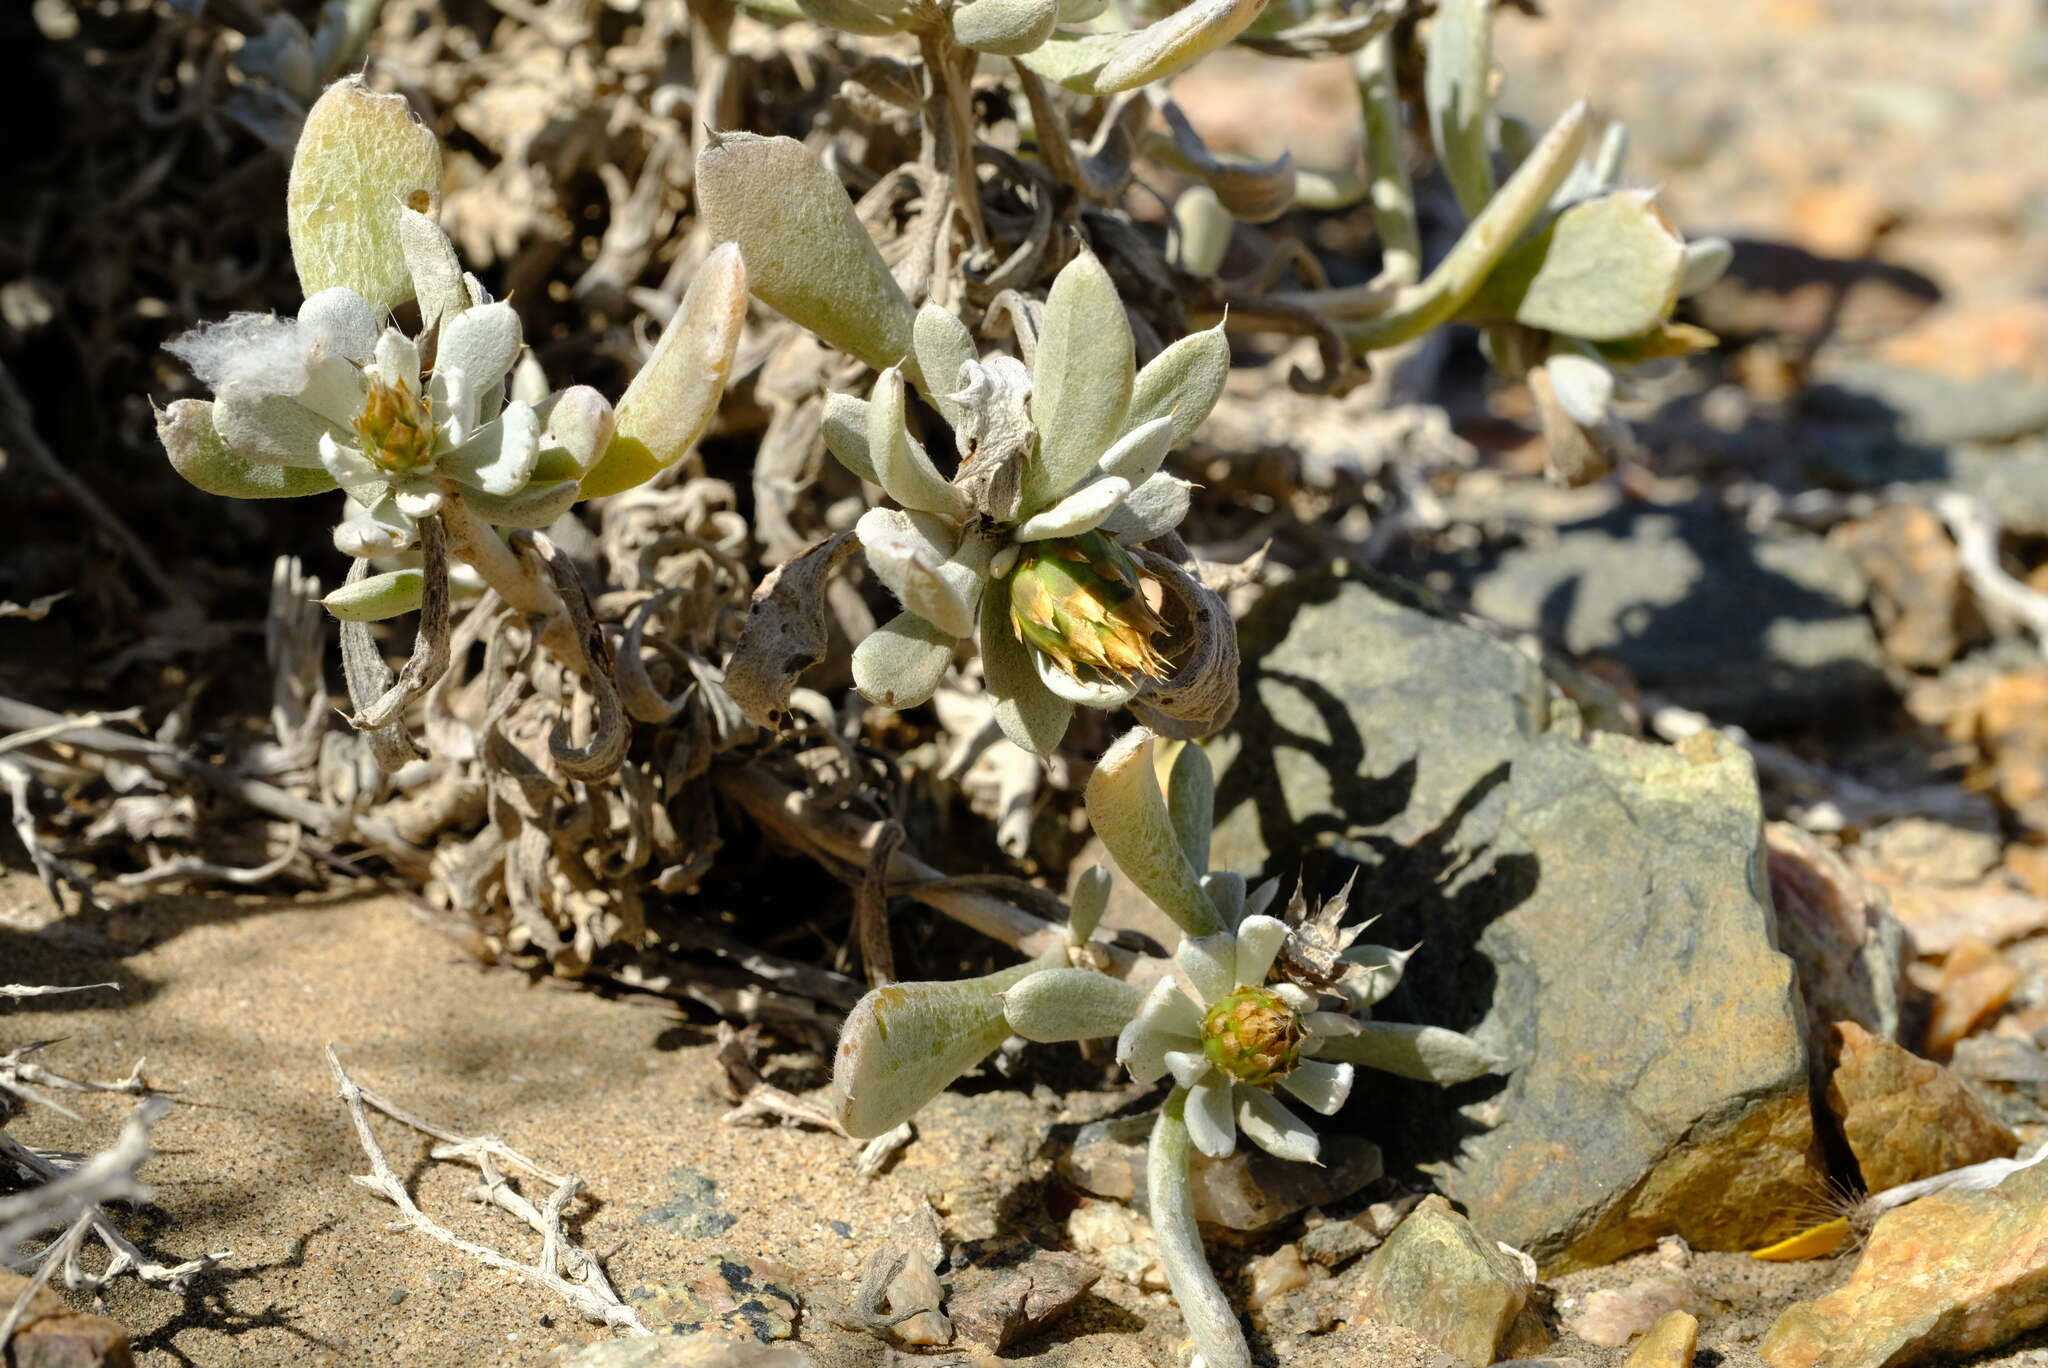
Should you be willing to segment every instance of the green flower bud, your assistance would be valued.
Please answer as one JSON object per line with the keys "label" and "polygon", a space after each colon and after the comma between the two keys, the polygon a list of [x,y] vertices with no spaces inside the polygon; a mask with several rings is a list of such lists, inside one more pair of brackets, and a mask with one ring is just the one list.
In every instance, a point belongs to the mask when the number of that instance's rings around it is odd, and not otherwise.
{"label": "green flower bud", "polygon": [[1204,1017],[1202,1035],[1204,1053],[1211,1062],[1235,1080],[1265,1088],[1297,1067],[1307,1030],[1299,1014],[1278,995],[1260,986],[1241,987],[1211,1005]]}
{"label": "green flower bud", "polygon": [[1163,678],[1169,665],[1150,640],[1166,626],[1144,597],[1144,575],[1112,535],[1097,530],[1077,537],[1022,543],[1022,554],[1010,578],[1011,623],[1017,639],[1045,654],[1071,675],[1084,666],[1124,681],[1135,675]]}

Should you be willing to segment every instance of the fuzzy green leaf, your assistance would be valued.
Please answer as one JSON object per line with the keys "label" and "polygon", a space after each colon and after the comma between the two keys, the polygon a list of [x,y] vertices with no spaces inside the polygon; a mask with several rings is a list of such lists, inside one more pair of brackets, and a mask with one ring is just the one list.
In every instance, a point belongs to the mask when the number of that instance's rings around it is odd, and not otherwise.
{"label": "fuzzy green leaf", "polygon": [[1215,790],[1214,771],[1207,754],[1197,742],[1183,742],[1174,747],[1169,769],[1165,777],[1166,802],[1177,838],[1191,868],[1199,873],[1209,869]]}
{"label": "fuzzy green leaf", "polygon": [[968,0],[953,10],[951,18],[953,36],[963,46],[994,55],[1015,56],[1033,51],[1051,37],[1058,18],[1057,0]]}
{"label": "fuzzy green leaf", "polygon": [[878,988],[865,995],[847,1017],[836,1052],[832,1088],[838,1115],[850,1135],[864,1139],[884,1134],[913,1115],[929,1100],[991,1053],[1012,1032],[1003,1012],[1003,991],[1051,964],[1050,960],[1028,962],[984,977],[947,982],[903,982]]}
{"label": "fuzzy green leaf", "polygon": [[617,406],[614,432],[603,457],[582,481],[583,497],[595,497],[638,486],[683,456],[707,428],[723,391],[742,332],[746,313],[748,270],[739,247],[724,242],[707,257],[653,351]]}
{"label": "fuzzy green leaf", "polygon": [[754,295],[828,343],[879,370],[905,361],[911,352],[914,311],[858,217],[841,181],[795,139],[732,132],[708,138],[697,162],[698,208],[715,240],[737,242],[747,261]]}
{"label": "fuzzy green leaf", "polygon": [[1086,786],[1085,805],[1092,827],[1127,878],[1192,937],[1212,936],[1226,930],[1182,847],[1154,766],[1155,734],[1139,727],[1121,737],[1102,758]]}
{"label": "fuzzy green leaf", "polygon": [[1127,433],[1159,417],[1173,417],[1169,451],[1184,444],[1208,417],[1223,391],[1230,367],[1230,349],[1221,325],[1183,338],[1164,349],[1137,374],[1125,423]]}
{"label": "fuzzy green leaf", "polygon": [[907,610],[876,629],[857,646],[851,659],[854,684],[863,696],[882,707],[900,709],[914,707],[928,700],[937,688],[954,656],[956,638]]}
{"label": "fuzzy green leaf", "polygon": [[1623,191],[1580,202],[1564,210],[1544,230],[1506,255],[1462,313],[1470,319],[1512,320],[1526,326],[1593,341],[1618,340],[1647,332],[1668,316],[1676,300],[1685,268],[1685,245],[1645,191]]}
{"label": "fuzzy green leaf", "polygon": [[1090,969],[1051,968],[1026,977],[1003,994],[1004,1013],[1011,1029],[1028,1040],[1051,1043],[1117,1036],[1136,1016],[1145,996],[1142,990],[1129,983]]}
{"label": "fuzzy green leaf", "polygon": [[438,208],[441,186],[441,150],[433,133],[415,118],[404,96],[375,94],[355,75],[332,84],[308,111],[293,157],[287,196],[287,231],[304,296],[335,286],[353,289],[380,315],[413,297],[413,284],[400,234],[400,210],[409,208],[426,215]]}
{"label": "fuzzy green leaf", "polygon": [[421,569],[403,569],[374,575],[336,589],[321,601],[330,614],[339,620],[369,622],[386,620],[420,609],[424,594],[424,575]]}
{"label": "fuzzy green leaf", "polygon": [[988,691],[992,697],[994,715],[1005,736],[1020,747],[1040,756],[1051,754],[1064,737],[1076,704],[1053,694],[1040,680],[1029,647],[1017,639],[1010,621],[1008,581],[992,581],[982,593],[978,639]]}
{"label": "fuzzy green leaf", "polygon": [[1092,253],[1082,253],[1060,271],[1048,295],[1035,360],[1030,410],[1040,438],[1036,458],[1026,464],[1023,509],[1034,512],[1056,501],[1084,477],[1125,428],[1135,377],[1134,343],[1127,316],[1108,273]]}
{"label": "fuzzy green leaf", "polygon": [[1501,1070],[1504,1061],[1465,1035],[1442,1027],[1397,1022],[1363,1021],[1359,1034],[1327,1038],[1316,1047],[1315,1056],[1325,1060],[1346,1062],[1413,1079],[1447,1085],[1468,1081]]}
{"label": "fuzzy green leaf", "polygon": [[1136,32],[1055,37],[1021,59],[1035,73],[1083,94],[1106,95],[1133,89],[1172,76],[1236,38],[1265,8],[1268,0],[1199,0]]}
{"label": "fuzzy green leaf", "polygon": [[157,415],[157,434],[177,474],[198,488],[219,496],[248,499],[295,497],[327,492],[336,488],[336,482],[324,469],[287,466],[252,458],[231,448],[215,429],[212,402],[188,399],[176,401]]}

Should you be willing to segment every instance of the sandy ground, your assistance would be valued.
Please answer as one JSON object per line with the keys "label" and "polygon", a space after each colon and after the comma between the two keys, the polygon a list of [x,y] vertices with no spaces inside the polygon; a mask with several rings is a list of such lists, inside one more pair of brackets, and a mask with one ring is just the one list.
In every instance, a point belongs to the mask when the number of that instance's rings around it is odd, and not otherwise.
{"label": "sandy ground", "polygon": [[[667,1010],[557,987],[477,964],[389,897],[161,898],[123,909],[102,927],[68,920],[33,938],[19,928],[50,919],[32,878],[0,875],[0,980],[40,983],[120,982],[123,992],[32,1000],[0,1011],[0,1046],[62,1036],[44,1058],[74,1076],[117,1077],[143,1055],[152,1081],[180,1092],[147,1172],[156,1201],[124,1222],[147,1251],[168,1261],[228,1248],[234,1258],[182,1298],[121,1281],[105,1308],[132,1331],[145,1367],[364,1364],[528,1368],[599,1335],[552,1297],[414,1233],[387,1229],[393,1209],[347,1179],[365,1167],[320,1051],[331,1041],[359,1081],[451,1128],[495,1134],[540,1162],[583,1175],[590,1192],[574,1227],[623,1289],[686,1276],[708,1256],[771,1262],[804,1302],[800,1336],[827,1368],[884,1361],[880,1342],[834,1325],[868,1258],[923,1198],[935,1203],[956,1241],[1023,1234],[1054,1243],[1074,1196],[1048,1175],[1051,1126],[1104,1110],[1105,1097],[985,1080],[940,1098],[920,1117],[920,1137],[876,1180],[857,1177],[854,1144],[821,1131],[732,1127],[707,1031]],[[1451,1368],[1406,1332],[1354,1318],[1356,1265],[1287,1296],[1261,1324],[1261,1359],[1295,1368]],[[1071,1368],[1172,1368],[1185,1360],[1178,1319],[1167,1298],[1107,1277],[1066,1322],[1012,1350],[1008,1361]],[[1847,1263],[1768,1267],[1726,1255],[1697,1257],[1692,1273],[1704,1296],[1702,1341],[1723,1368],[1755,1368],[1754,1345],[1783,1305],[1831,1286]],[[389,1157],[427,1209],[464,1236],[530,1260],[538,1241],[500,1215],[462,1201],[466,1170],[428,1163],[425,1144],[393,1123],[378,1123]],[[112,1134],[124,1103],[88,1099],[77,1122],[38,1109],[15,1123],[12,1134],[46,1148],[94,1149]],[[1559,1302],[1642,1276],[1654,1254],[1557,1284]],[[824,1079],[799,1056],[769,1057],[771,1078],[814,1095]],[[1563,1337],[1549,1351],[1593,1368],[1617,1368],[1626,1354]],[[1294,1232],[1212,1250],[1226,1270]],[[2048,1336],[1988,1363],[2039,1366]]]}

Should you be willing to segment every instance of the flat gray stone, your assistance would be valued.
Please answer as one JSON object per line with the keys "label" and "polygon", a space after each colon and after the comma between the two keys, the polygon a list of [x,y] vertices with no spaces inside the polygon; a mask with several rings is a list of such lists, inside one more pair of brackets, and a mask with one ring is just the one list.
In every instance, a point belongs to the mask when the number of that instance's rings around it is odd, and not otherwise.
{"label": "flat gray stone", "polygon": [[1462,1029],[1511,1061],[1509,1075],[1444,1090],[1362,1071],[1347,1116],[1387,1149],[1393,1169],[1432,1172],[1481,1229],[1557,1270],[1606,1262],[1676,1232],[1701,1249],[1752,1249],[1781,1233],[1818,1181],[1802,1026],[1791,964],[1777,949],[1762,856],[1760,803],[1747,753],[1711,733],[1675,749],[1599,732],[1580,740],[1567,707],[1554,714],[1539,669],[1511,645],[1443,615],[1405,585],[1340,565],[1325,575],[1280,587],[1244,623],[1244,705],[1232,729],[1209,744],[1218,769],[1217,868],[1305,876],[1323,893],[1358,866],[1353,907],[1378,917],[1371,940],[1421,949],[1383,1015]]}

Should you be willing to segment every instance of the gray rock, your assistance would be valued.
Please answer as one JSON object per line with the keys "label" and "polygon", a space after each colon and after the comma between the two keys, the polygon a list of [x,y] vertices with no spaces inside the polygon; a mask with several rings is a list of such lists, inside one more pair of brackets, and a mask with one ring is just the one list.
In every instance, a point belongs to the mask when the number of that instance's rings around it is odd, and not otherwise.
{"label": "gray rock", "polygon": [[[1241,1144],[1232,1155],[1219,1161],[1195,1154],[1191,1174],[1197,1219],[1237,1230],[1260,1230],[1307,1207],[1340,1201],[1364,1189],[1382,1175],[1381,1154],[1376,1146],[1356,1136],[1324,1133],[1320,1165],[1298,1164],[1280,1160],[1249,1144]],[[1140,1205],[1145,1188],[1146,1149],[1154,1116],[1140,1115],[1091,1123],[1081,1128],[1072,1145],[1058,1160],[1059,1172],[1071,1182],[1094,1195]]]}
{"label": "gray rock", "polygon": [[1776,950],[1761,848],[1762,813],[1747,753],[1712,733],[1674,749],[1596,732],[1587,740],[1549,729],[1540,671],[1514,648],[1437,613],[1405,586],[1343,566],[1273,593],[1243,625],[1244,703],[1234,727],[1209,744],[1218,769],[1217,867],[1303,875],[1327,892],[1357,863],[1355,906],[1379,916],[1371,936],[1389,945],[1423,944],[1385,1015],[1464,1029],[1511,1061],[1510,1075],[1444,1090],[1361,1074],[1350,1113],[1369,1122],[1398,1169],[1430,1171],[1483,1229],[1559,1270],[1605,1262],[1676,1232],[1701,1249],[1751,1249],[1780,1234],[1818,1182],[1801,1015],[1790,962]]}
{"label": "gray rock", "polygon": [[688,1167],[670,1170],[666,1177],[673,1186],[673,1194],[669,1200],[641,1213],[639,1222],[677,1235],[708,1239],[723,1233],[736,1223],[738,1216],[721,1210],[716,1195],[716,1181]]}
{"label": "gray rock", "polygon": [[1865,356],[1823,354],[1804,402],[1809,410],[1826,417],[1848,418],[1889,429],[1904,441],[1938,447],[1962,442],[2010,440],[2048,427],[2048,385],[2014,372],[1994,372],[1975,379],[1964,379]]}
{"label": "gray rock", "polygon": [[1528,1306],[1532,1286],[1516,1259],[1482,1236],[1439,1195],[1426,1198],[1371,1257],[1360,1278],[1359,1305],[1365,1315],[1409,1329],[1439,1349],[1474,1368],[1486,1368],[1504,1353],[1545,1348],[1550,1338]]}
{"label": "gray rock", "polygon": [[1755,727],[1826,721],[1888,692],[1882,652],[1862,607],[1868,585],[1847,555],[1818,537],[1794,530],[1755,534],[1709,505],[1700,502],[1662,506],[1635,505],[1555,529],[1554,540],[1513,548],[1463,576],[1474,610],[1507,628],[1533,632],[1575,654],[1609,656],[1626,666],[1644,686],[1718,719]]}

